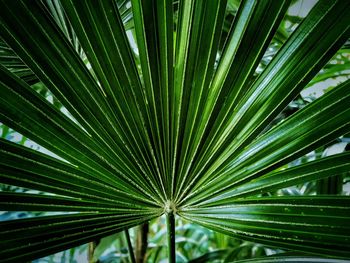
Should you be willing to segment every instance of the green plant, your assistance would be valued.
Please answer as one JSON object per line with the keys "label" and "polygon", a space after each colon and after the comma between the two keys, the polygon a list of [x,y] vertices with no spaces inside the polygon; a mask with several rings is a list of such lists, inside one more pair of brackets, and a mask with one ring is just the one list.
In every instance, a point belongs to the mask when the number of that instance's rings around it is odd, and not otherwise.
{"label": "green plant", "polygon": [[[226,1],[218,0],[205,1],[183,0],[173,6],[173,1],[132,0],[132,20],[126,10],[127,1],[47,1],[10,1],[2,0],[0,4],[2,45],[6,53],[21,59],[1,66],[0,105],[0,121],[43,146],[60,158],[50,156],[1,139],[0,144],[0,183],[38,190],[41,194],[0,192],[1,209],[12,211],[68,212],[0,223],[0,258],[5,262],[19,262],[41,257],[133,227],[166,213],[168,226],[169,262],[175,262],[174,217],[178,216],[211,229],[242,239],[285,249],[319,255],[345,258],[350,256],[350,198],[346,196],[325,195],[307,196],[265,196],[261,194],[294,185],[350,171],[350,152],[323,158],[291,168],[281,169],[286,164],[350,131],[350,80],[346,81],[286,119],[272,127],[268,126],[287,105],[308,84],[324,65],[344,44],[350,33],[349,1],[320,1],[283,45],[261,73],[256,70],[288,7],[286,1],[242,1],[229,32],[221,35],[225,17]],[[39,80],[48,88],[57,103],[51,103],[30,86]],[[128,40],[126,29],[136,37],[137,49]]]}

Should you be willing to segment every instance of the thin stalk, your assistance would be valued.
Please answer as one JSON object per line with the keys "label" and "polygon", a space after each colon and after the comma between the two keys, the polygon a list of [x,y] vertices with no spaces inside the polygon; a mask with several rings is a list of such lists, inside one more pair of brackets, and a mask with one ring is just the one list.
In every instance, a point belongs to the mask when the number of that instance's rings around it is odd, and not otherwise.
{"label": "thin stalk", "polygon": [[317,183],[317,193],[320,194],[325,194],[338,195],[342,193],[343,185],[343,175],[340,174],[340,175],[331,176],[331,177],[320,180]]}
{"label": "thin stalk", "polygon": [[132,245],[130,238],[129,232],[128,229],[126,229],[124,230],[125,236],[125,238],[127,242],[129,255],[130,259],[130,260],[132,263],[136,263],[135,257]]}
{"label": "thin stalk", "polygon": [[138,227],[137,229],[136,242],[136,249],[135,247],[136,255],[136,263],[142,263],[146,262],[146,254],[148,246],[148,241],[149,223],[147,222]]}
{"label": "thin stalk", "polygon": [[88,246],[88,261],[89,263],[93,263],[95,262],[94,258],[94,254],[97,244],[97,242],[93,241],[89,243]]}
{"label": "thin stalk", "polygon": [[175,263],[176,261],[176,257],[175,238],[175,217],[172,210],[166,214],[167,226],[167,230],[168,248],[168,255],[169,259],[168,262],[171,263]]}

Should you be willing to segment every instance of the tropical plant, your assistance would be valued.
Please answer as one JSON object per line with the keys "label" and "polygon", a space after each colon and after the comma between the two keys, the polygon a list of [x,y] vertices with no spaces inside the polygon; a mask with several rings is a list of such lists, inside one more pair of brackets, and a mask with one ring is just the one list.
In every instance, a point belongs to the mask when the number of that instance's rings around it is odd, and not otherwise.
{"label": "tropical plant", "polygon": [[[289,5],[288,1],[265,1],[245,0],[241,2],[231,28],[227,31],[226,0],[142,1],[138,0],[126,1],[11,1],[1,0],[1,51],[0,121],[41,145],[53,154],[44,154],[6,140],[0,139],[0,183],[41,191],[37,193],[1,191],[1,210],[14,211],[58,212],[30,218],[4,221],[0,223],[1,262],[22,262],[41,257],[133,227],[165,214],[167,219],[169,262],[175,262],[175,216],[234,237],[275,247],[315,255],[304,262],[342,262],[336,259],[319,259],[315,257],[350,258],[350,197],[335,195],[291,196],[268,196],[264,193],[350,171],[350,153],[346,152],[318,159],[287,169],[286,164],[350,131],[350,80],[344,82],[281,122],[272,122],[344,44],[350,35],[350,1],[320,0],[290,37],[276,32]],[[266,66],[262,72],[257,69],[274,35],[279,37],[280,47],[271,61],[263,61]],[[40,81],[53,100],[49,101],[31,85]],[[270,260],[294,262],[301,259],[281,256]]]}

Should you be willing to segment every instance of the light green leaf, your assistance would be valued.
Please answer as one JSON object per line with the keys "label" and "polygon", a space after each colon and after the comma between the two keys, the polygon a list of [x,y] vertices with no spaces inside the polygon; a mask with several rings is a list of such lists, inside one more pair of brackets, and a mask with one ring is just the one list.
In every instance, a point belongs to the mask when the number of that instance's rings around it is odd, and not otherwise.
{"label": "light green leaf", "polygon": [[124,228],[133,227],[158,215],[152,214],[142,216],[124,213],[123,215],[96,213],[86,213],[84,214],[78,214],[49,216],[17,220],[7,222],[5,221],[0,223],[0,234],[1,240],[0,242],[2,249],[0,253],[0,257],[4,259],[4,262],[22,262],[40,256],[40,257],[51,254],[55,252],[105,236],[122,231]]}
{"label": "light green leaf", "polygon": [[349,257],[349,250],[350,228],[347,223],[350,218],[350,197],[317,196],[309,197],[305,196],[299,197],[292,197],[281,197],[251,198],[243,200],[231,201],[229,205],[204,208],[185,208],[179,212],[181,216],[191,221],[230,235],[244,239],[279,247],[312,253],[331,255],[336,256]]}
{"label": "light green leaf", "polygon": [[223,204],[227,204],[235,200],[235,199],[268,192],[299,184],[308,181],[318,180],[346,172],[350,172],[350,152],[344,153],[324,158],[298,166],[275,172],[271,172],[259,178],[249,181],[244,184],[233,189],[221,195],[213,200],[209,199],[202,203],[202,205],[213,203],[216,205]]}
{"label": "light green leaf", "polygon": [[257,258],[248,260],[244,260],[234,261],[237,263],[348,263],[348,260],[337,259],[327,258],[310,257],[304,256],[296,257],[298,256],[291,257],[293,256],[268,256],[270,257],[261,258]]}
{"label": "light green leaf", "polygon": [[[295,114],[285,121],[281,123],[265,134],[261,136],[249,145],[223,168],[210,174],[212,180],[208,180],[200,187],[194,191],[184,199],[191,197],[197,204],[199,200],[206,200],[212,196],[218,196],[221,192],[232,190],[234,187],[285,164],[294,159],[334,139],[350,130],[350,110],[347,106],[350,102],[350,93],[347,93],[350,86],[350,81],[347,81],[342,84]],[[200,179],[204,183],[204,176]]]}
{"label": "light green leaf", "polygon": [[[350,33],[350,17],[342,14],[349,8],[348,3],[341,1],[320,1],[313,9],[281,49],[277,55],[238,103],[229,109],[225,108],[231,101],[226,102],[221,109],[221,113],[216,118],[217,125],[214,125],[206,143],[205,152],[200,156],[202,161],[198,162],[193,173],[203,181],[213,177],[220,166],[226,165],[256,137],[266,126],[301,90],[332,56],[348,38]],[[193,185],[194,177],[188,187],[189,188]]]}

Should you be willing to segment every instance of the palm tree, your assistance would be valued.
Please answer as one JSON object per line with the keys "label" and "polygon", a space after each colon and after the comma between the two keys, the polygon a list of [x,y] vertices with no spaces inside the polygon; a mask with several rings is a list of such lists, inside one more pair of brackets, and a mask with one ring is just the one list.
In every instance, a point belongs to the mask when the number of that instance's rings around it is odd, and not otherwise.
{"label": "palm tree", "polygon": [[[2,210],[25,211],[66,212],[25,219],[0,222],[0,258],[5,262],[22,262],[44,256],[124,230],[165,214],[167,218],[169,250],[169,262],[175,262],[174,221],[176,216],[237,238],[304,253],[343,258],[350,257],[350,198],[346,196],[326,195],[304,196],[267,196],[262,193],[347,172],[350,168],[350,153],[346,152],[285,169],[286,164],[350,131],[350,81],[346,81],[277,125],[268,125],[290,103],[342,46],[350,36],[350,1],[321,0],[283,44],[271,62],[258,74],[256,69],[278,28],[289,5],[288,1],[269,1],[245,0],[241,2],[230,31],[224,31],[226,0],[182,0],[174,5],[172,0],[154,1],[131,0],[132,13],[127,11],[129,3],[125,1],[11,1],[1,0],[1,31],[3,54],[16,54],[21,60],[16,61],[17,68],[5,63],[1,66],[0,105],[0,121],[53,152],[54,157],[5,140],[0,141],[0,183],[38,190],[39,194],[0,192]],[[35,91],[30,85],[40,80],[63,106],[58,108]],[[134,32],[136,47],[128,34]]]}

